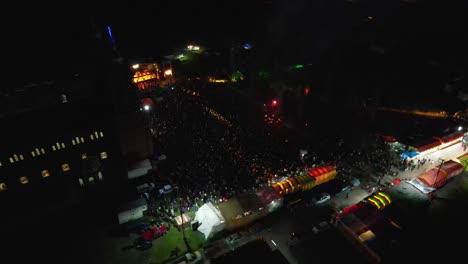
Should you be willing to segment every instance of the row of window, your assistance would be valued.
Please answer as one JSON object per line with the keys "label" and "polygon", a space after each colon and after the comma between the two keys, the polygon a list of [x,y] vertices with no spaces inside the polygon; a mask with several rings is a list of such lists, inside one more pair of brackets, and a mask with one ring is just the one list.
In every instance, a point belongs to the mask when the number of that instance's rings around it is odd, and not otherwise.
{"label": "row of window", "polygon": [[[71,170],[71,166],[67,163],[65,163],[61,165],[61,168],[62,172],[67,172]],[[19,182],[22,184],[28,184],[29,182],[29,178],[25,176],[23,176],[19,178]],[[44,178],[51,176],[49,170],[42,170],[41,173],[41,177]],[[107,152],[100,152],[99,156],[101,160],[104,160],[108,158],[108,156]],[[5,191],[7,190],[7,186],[6,183],[0,182],[0,192]],[[82,159],[87,159],[87,154],[83,153],[81,156]],[[83,180],[80,177],[79,182],[82,187],[84,184]],[[102,174],[99,173],[99,180],[102,180]],[[93,180],[95,179],[91,180],[88,179],[91,184]]]}
{"label": "row of window", "polygon": [[[33,158],[46,154],[46,150],[43,148],[34,148],[30,153]],[[21,154],[13,154],[13,155],[8,158],[8,159],[11,164],[17,162],[22,161],[26,158]],[[52,151],[56,151],[61,150],[66,148],[66,144],[63,142],[57,142],[51,146]],[[91,141],[93,141],[104,137],[104,133],[101,131],[96,131],[89,136],[89,137]],[[77,145],[82,144],[86,141],[84,137],[74,137],[71,142],[73,146]],[[4,166],[3,165],[1,161],[0,162],[0,167]]]}
{"label": "row of window", "polygon": [[[29,183],[29,179],[25,176],[19,178],[19,180],[21,184],[27,184]],[[4,183],[0,183],[0,192],[8,190],[7,189],[7,185]],[[84,180],[81,177],[77,179],[81,187],[83,187],[86,185]],[[93,177],[89,177],[87,181],[88,184],[94,184],[95,182],[95,178]],[[102,172],[99,171],[97,177],[98,180],[101,181],[103,180]]]}

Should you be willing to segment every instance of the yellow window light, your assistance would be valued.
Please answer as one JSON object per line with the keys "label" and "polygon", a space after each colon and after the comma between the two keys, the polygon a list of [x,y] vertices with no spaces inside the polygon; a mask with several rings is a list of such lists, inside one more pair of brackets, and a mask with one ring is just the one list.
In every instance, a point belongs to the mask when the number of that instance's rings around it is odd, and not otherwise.
{"label": "yellow window light", "polygon": [[107,152],[101,152],[100,154],[100,158],[103,160],[108,158]]}
{"label": "yellow window light", "polygon": [[0,167],[2,167],[2,162],[0,162]]}
{"label": "yellow window light", "polygon": [[372,203],[375,207],[380,210],[381,209],[381,205],[375,200],[371,198],[368,198],[367,200]]}
{"label": "yellow window light", "polygon": [[97,131],[95,133],[94,131],[95,138],[99,138],[99,135]]}
{"label": "yellow window light", "polygon": [[104,135],[102,131],[101,130],[100,135],[101,138],[105,136]]}
{"label": "yellow window light", "polygon": [[287,181],[291,186],[293,192],[295,188],[294,186],[290,180],[287,180]]}
{"label": "yellow window light", "polygon": [[13,158],[11,156],[9,159],[10,163],[14,163],[15,162]]}
{"label": "yellow window light", "polygon": [[55,144],[57,149],[59,149],[57,150],[61,149],[60,143],[56,142],[56,144]]}
{"label": "yellow window light", "polygon": [[72,145],[76,145],[75,139],[72,139]]}
{"label": "yellow window light", "polygon": [[91,140],[94,140],[94,135],[91,134],[90,137]]}
{"label": "yellow window light", "polygon": [[13,154],[15,155],[13,156],[15,161],[17,161],[15,162],[19,161],[18,155],[17,154]]}
{"label": "yellow window light", "polygon": [[382,198],[377,195],[376,195],[374,196],[373,197],[373,198],[379,201],[380,201],[380,202],[384,208],[387,204],[386,201]]}
{"label": "yellow window light", "polygon": [[29,179],[25,176],[22,177],[21,176],[19,180],[21,184],[28,184],[29,183]]}
{"label": "yellow window light", "polygon": [[79,138],[81,139],[81,143],[84,143],[84,137]]}
{"label": "yellow window light", "polygon": [[41,153],[44,154],[45,154],[45,149],[43,148],[41,148]]}
{"label": "yellow window light", "polygon": [[50,174],[48,170],[42,170],[41,173],[42,178],[46,178],[50,176]]}
{"label": "yellow window light", "polygon": [[54,144],[52,147],[53,152],[54,151],[56,151],[56,148]]}
{"label": "yellow window light", "polygon": [[2,191],[6,191],[7,189],[6,184],[4,183],[0,183],[0,193]]}
{"label": "yellow window light", "polygon": [[32,158],[33,157],[37,156],[35,155],[37,154],[33,151],[31,151]]}
{"label": "yellow window light", "polygon": [[66,147],[64,143],[61,143],[61,147],[64,148]]}
{"label": "yellow window light", "polygon": [[19,155],[20,160],[24,160],[24,158],[22,154]]}
{"label": "yellow window light", "polygon": [[283,191],[284,189],[284,187],[281,182],[278,182],[278,184]]}
{"label": "yellow window light", "polygon": [[40,151],[39,148],[36,148],[35,151],[36,155],[40,155]]}
{"label": "yellow window light", "polygon": [[389,204],[392,202],[389,196],[386,194],[382,192],[378,192],[378,196],[379,194],[380,196],[385,198]]}
{"label": "yellow window light", "polygon": [[86,158],[87,160],[87,153],[84,153],[81,155],[81,159],[85,160]]}
{"label": "yellow window light", "polygon": [[63,172],[65,172],[70,171],[70,167],[69,164],[65,163],[66,164],[62,164],[61,167]]}

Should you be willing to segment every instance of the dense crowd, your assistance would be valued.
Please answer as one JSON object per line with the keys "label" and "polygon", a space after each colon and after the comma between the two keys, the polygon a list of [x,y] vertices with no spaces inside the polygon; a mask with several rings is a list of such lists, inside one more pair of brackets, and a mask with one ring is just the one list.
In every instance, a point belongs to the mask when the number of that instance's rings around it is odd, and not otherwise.
{"label": "dense crowd", "polygon": [[255,190],[283,177],[291,176],[316,161],[316,156],[312,154],[300,156],[299,148],[286,139],[273,137],[267,130],[261,127],[241,127],[232,115],[227,114],[227,118],[212,109],[190,91],[184,88],[169,89],[163,100],[159,100],[151,115],[151,127],[157,153],[168,153],[167,168],[160,176],[168,180],[170,184],[177,187],[176,194],[162,199],[155,199],[154,210],[156,214],[161,213],[167,217],[176,215],[175,211],[181,207],[183,211],[195,210],[202,204],[206,202],[218,203],[230,198],[234,195]]}

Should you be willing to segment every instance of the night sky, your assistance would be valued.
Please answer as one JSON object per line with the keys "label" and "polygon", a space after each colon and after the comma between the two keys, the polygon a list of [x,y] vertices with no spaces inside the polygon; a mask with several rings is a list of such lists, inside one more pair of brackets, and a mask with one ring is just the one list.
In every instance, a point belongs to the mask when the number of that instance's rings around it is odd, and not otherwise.
{"label": "night sky", "polygon": [[[378,4],[373,1],[362,0],[357,4],[342,0],[320,1],[268,1],[264,0],[244,1],[211,1],[143,1],[128,3],[116,3],[91,7],[69,6],[58,11],[39,6],[41,12],[25,11],[18,9],[14,11],[14,19],[2,17],[3,28],[4,60],[9,66],[6,72],[11,81],[49,79],[62,72],[72,72],[92,62],[94,58],[89,54],[91,29],[89,21],[92,15],[100,25],[111,25],[120,51],[126,58],[159,57],[169,54],[191,42],[210,47],[228,46],[234,42],[257,42],[271,49],[280,57],[295,60],[299,58],[317,60],[322,56],[338,45],[346,46],[348,41],[354,41],[366,34],[373,34],[376,42],[392,46],[407,42],[399,47],[408,48],[417,56],[432,57],[442,63],[467,64],[462,53],[467,40],[463,36],[465,21],[462,10],[467,10],[462,1],[451,1],[449,5],[427,4],[419,2],[415,5],[407,4],[403,1],[384,1]],[[362,21],[369,16],[375,18],[372,26]],[[28,71],[26,78],[22,71]]]}

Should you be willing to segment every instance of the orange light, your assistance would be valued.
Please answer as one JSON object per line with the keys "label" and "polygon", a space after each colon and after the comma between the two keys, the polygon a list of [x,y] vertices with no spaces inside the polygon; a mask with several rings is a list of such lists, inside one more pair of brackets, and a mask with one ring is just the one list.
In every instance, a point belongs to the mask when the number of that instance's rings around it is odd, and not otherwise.
{"label": "orange light", "polygon": [[21,176],[19,180],[21,184],[25,184],[29,183],[29,179],[27,177],[23,176],[22,178]]}
{"label": "orange light", "polygon": [[65,172],[70,170],[70,166],[69,165],[65,163],[66,164],[62,164],[62,165],[61,168],[62,166],[62,171]]}
{"label": "orange light", "polygon": [[45,178],[50,176],[50,174],[48,170],[43,170],[41,171],[41,175],[44,179]]}

